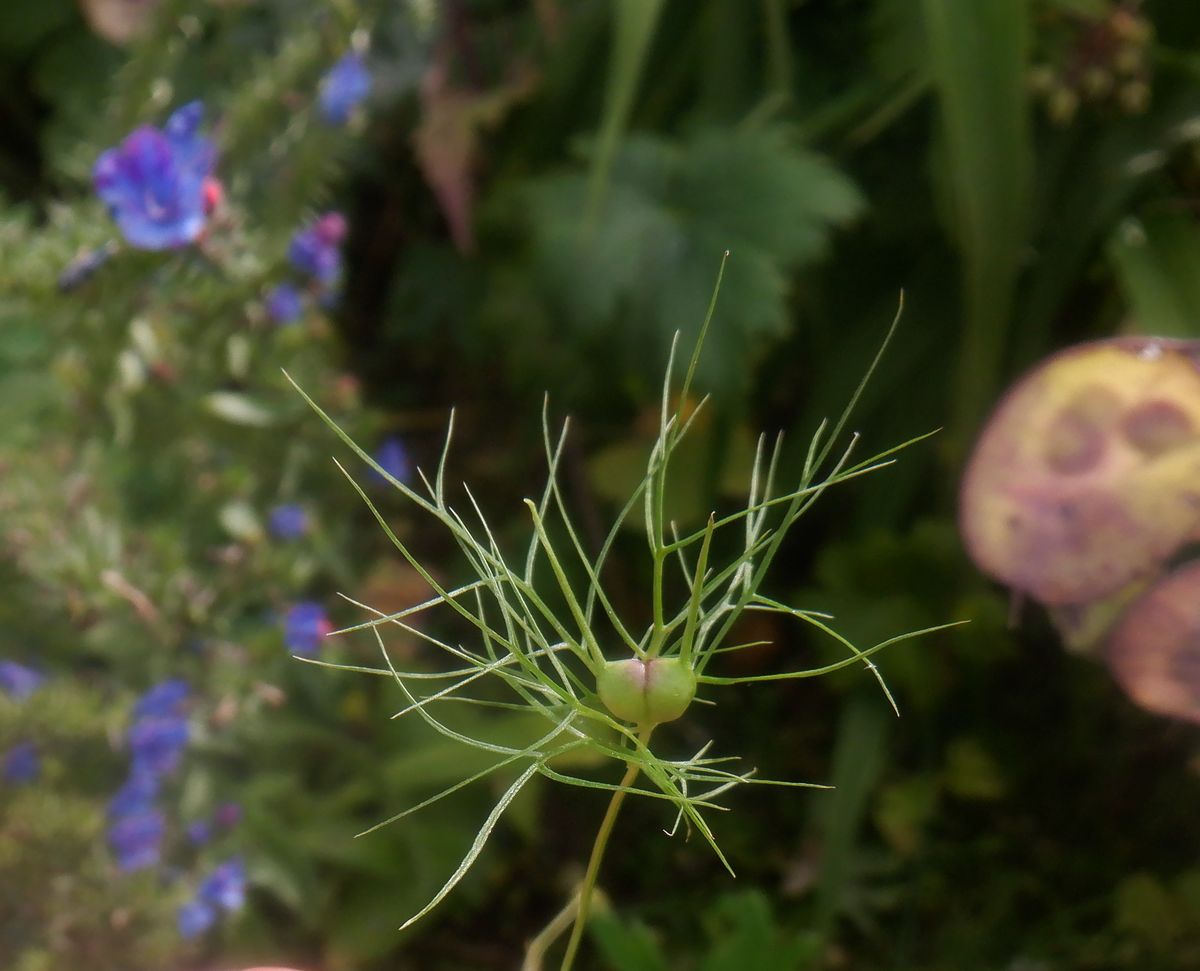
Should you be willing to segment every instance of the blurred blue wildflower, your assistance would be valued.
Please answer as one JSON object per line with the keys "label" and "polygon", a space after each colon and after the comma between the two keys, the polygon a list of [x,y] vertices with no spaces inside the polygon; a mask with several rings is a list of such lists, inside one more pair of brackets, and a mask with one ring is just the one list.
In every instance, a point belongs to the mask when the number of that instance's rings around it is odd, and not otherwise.
{"label": "blurred blue wildflower", "polygon": [[245,905],[246,881],[244,865],[241,859],[235,857],[219,865],[202,883],[197,894],[197,899],[227,911],[237,911]]}
{"label": "blurred blue wildflower", "polygon": [[367,98],[371,89],[371,77],[363,56],[357,52],[351,51],[342,56],[330,69],[321,82],[318,100],[321,117],[330,125],[345,125],[356,107]]}
{"label": "blurred blue wildflower", "polygon": [[305,535],[308,529],[308,516],[304,507],[298,504],[282,504],[272,508],[269,514],[269,527],[272,534],[279,539],[298,539]]}
{"label": "blurred blue wildflower", "polygon": [[128,779],[109,801],[108,812],[111,817],[118,818],[152,809],[159,787],[159,779],[158,775],[135,766]]}
{"label": "blurred blue wildflower", "polygon": [[186,718],[170,715],[166,716],[152,716],[139,719],[129,728],[128,739],[133,756],[134,771],[160,775],[172,772],[178,767],[189,739],[189,728]]}
{"label": "blurred blue wildflower", "polygon": [[135,705],[134,714],[136,718],[155,716],[181,715],[190,692],[188,683],[180,679],[168,679],[153,686],[144,693]]}
{"label": "blurred blue wildflower", "polygon": [[121,870],[128,872],[157,864],[160,860],[162,843],[165,832],[165,820],[160,810],[147,807],[122,816],[109,826],[108,839]]}
{"label": "blurred blue wildflower", "polygon": [[300,230],[294,235],[289,247],[288,258],[294,267],[323,285],[333,283],[341,273],[341,257],[340,248],[346,234],[346,220],[339,212],[330,212],[322,215],[312,224]]}
{"label": "blurred blue wildflower", "polygon": [[23,700],[29,697],[42,683],[45,679],[44,675],[34,669],[13,661],[0,661],[0,689],[16,700]]}
{"label": "blurred blue wildflower", "polygon": [[215,924],[217,917],[217,911],[212,905],[200,899],[196,898],[182,905],[179,909],[177,916],[177,927],[181,936],[186,939],[192,939],[202,934],[208,930]]}
{"label": "blurred blue wildflower", "polygon": [[311,656],[317,652],[325,635],[332,631],[333,627],[323,607],[318,603],[310,601],[303,601],[292,606],[286,614],[284,637],[286,646],[292,653],[303,656]]}
{"label": "blurred blue wildflower", "polygon": [[265,307],[268,315],[277,325],[286,325],[295,322],[303,314],[303,302],[301,293],[293,284],[284,282],[278,285],[269,291],[265,299]]}
{"label": "blurred blue wildflower", "polygon": [[189,840],[193,845],[199,846],[205,844],[211,839],[213,830],[212,824],[208,821],[204,820],[198,820],[189,824],[186,829],[186,833]]}
{"label": "blurred blue wildflower", "polygon": [[206,186],[214,166],[216,153],[213,143],[197,132],[203,116],[203,105],[197,101],[181,107],[170,116],[162,130],[147,125],[135,129],[120,145],[101,154],[94,167],[93,180],[98,196],[108,207],[122,234],[131,245],[141,249],[158,250],[178,247],[193,242],[203,231],[207,215]]}
{"label": "blurred blue wildflower", "polygon": [[[399,438],[394,436],[385,439],[379,446],[373,456],[377,464],[386,472],[395,479],[403,482],[408,482],[412,472],[410,456],[406,447]],[[372,468],[370,474],[375,481],[384,482],[388,481]]]}
{"label": "blurred blue wildflower", "polygon": [[15,744],[4,756],[2,769],[0,771],[5,781],[16,784],[28,783],[34,780],[40,772],[40,759],[36,748],[32,742],[26,741]]}

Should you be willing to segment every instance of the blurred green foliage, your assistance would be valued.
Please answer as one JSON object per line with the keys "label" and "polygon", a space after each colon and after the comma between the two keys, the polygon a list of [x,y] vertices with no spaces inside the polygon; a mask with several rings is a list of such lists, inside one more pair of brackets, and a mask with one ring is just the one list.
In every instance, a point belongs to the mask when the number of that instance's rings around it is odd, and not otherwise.
{"label": "blurred green foliage", "polygon": [[[974,623],[930,648],[910,645],[878,661],[904,712],[898,723],[860,680],[785,687],[701,713],[663,735],[684,753],[720,731],[763,755],[764,775],[836,782],[832,794],[744,799],[723,844],[753,894],[725,898],[724,877],[645,809],[624,819],[605,883],[620,912],[596,923],[602,968],[826,967],[1091,971],[1195,967],[1200,940],[1193,738],[1133,710],[1097,668],[1064,654],[1041,617],[1015,612],[966,565],[952,523],[958,464],[994,395],[1021,370],[1064,343],[1120,332],[1199,337],[1200,9],[1170,0],[846,0],[842,2],[456,0],[361,6],[353,2],[160,3],[158,24],[129,48],[103,41],[68,0],[11,0],[0,13],[0,446],[3,583],[0,655],[37,660],[56,677],[35,706],[0,703],[0,742],[33,735],[50,751],[39,787],[0,792],[0,883],[28,889],[0,902],[0,964],[32,971],[78,963],[129,970],[188,960],[284,957],[320,968],[509,968],[576,876],[601,807],[579,792],[534,793],[438,921],[400,938],[394,928],[461,857],[489,793],[355,842],[352,835],[445,783],[449,753],[418,726],[386,719],[401,704],[387,685],[298,668],[265,615],[299,596],[419,599],[327,461],[329,443],[278,374],[283,365],[361,437],[401,431],[425,464],[448,405],[458,405],[465,471],[519,520],[544,390],[578,419],[565,467],[596,546],[627,466],[640,450],[672,331],[698,325],[721,251],[733,251],[703,387],[719,394],[723,418],[705,429],[682,487],[698,521],[737,478],[747,427],[783,427],[795,452],[854,384],[905,289],[902,334],[856,418],[872,446],[946,426],[948,435],[834,501],[789,547],[779,585],[862,641],[960,616]],[[201,738],[174,793],[185,816],[232,797],[247,807],[236,841],[251,862],[252,906],[202,950],[184,948],[172,928],[181,888],[115,874],[103,844],[103,805],[123,771],[119,740],[133,696],[153,680],[180,671],[204,686]],[[122,254],[77,293],[55,292],[63,267],[113,234],[87,183],[96,152],[196,95],[217,119],[232,218],[213,257]],[[307,214],[336,201],[351,217],[346,285],[339,309],[282,332],[263,325],[260,296],[282,269],[288,235]],[[377,84],[369,125],[349,137],[311,124],[310,98],[321,71],[366,23]],[[318,526],[307,546],[282,548],[253,535],[269,504],[303,495]],[[765,625],[759,665],[829,649],[792,629]],[[619,542],[610,579],[622,609],[639,610],[631,550],[644,541],[633,533]],[[360,664],[370,646],[345,639],[333,654]],[[157,621],[138,614],[131,587],[155,605]]]}

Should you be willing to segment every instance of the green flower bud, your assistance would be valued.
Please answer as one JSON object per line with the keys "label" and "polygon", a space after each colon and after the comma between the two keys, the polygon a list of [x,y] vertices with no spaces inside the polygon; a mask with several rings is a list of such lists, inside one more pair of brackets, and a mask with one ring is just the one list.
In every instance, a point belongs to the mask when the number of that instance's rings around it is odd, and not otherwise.
{"label": "green flower bud", "polygon": [[695,695],[696,679],[691,668],[683,664],[678,657],[668,658],[654,658],[644,661],[636,658],[607,662],[598,677],[597,688],[599,696],[611,713],[621,719],[641,725],[652,725],[675,720],[685,712]]}

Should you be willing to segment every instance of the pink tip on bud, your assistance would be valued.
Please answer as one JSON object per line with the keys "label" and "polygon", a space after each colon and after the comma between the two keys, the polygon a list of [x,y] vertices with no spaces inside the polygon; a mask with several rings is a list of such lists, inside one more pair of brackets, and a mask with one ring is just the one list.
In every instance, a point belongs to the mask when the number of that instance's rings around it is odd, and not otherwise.
{"label": "pink tip on bud", "polygon": [[209,177],[204,180],[203,187],[203,201],[205,214],[210,215],[221,206],[224,200],[224,191],[222,183],[214,177]]}
{"label": "pink tip on bud", "polygon": [[339,212],[329,212],[319,218],[314,227],[317,235],[323,241],[331,245],[341,243],[347,232],[347,223],[345,217]]}

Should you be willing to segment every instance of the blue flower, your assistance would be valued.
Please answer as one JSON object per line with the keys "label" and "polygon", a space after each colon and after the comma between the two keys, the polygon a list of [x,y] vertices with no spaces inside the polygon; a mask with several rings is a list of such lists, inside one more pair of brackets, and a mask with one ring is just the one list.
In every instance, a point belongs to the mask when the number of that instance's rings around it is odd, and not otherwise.
{"label": "blue flower", "polygon": [[198,846],[205,844],[212,838],[212,825],[209,821],[203,820],[198,820],[189,824],[186,829],[186,833],[189,840],[193,845]]}
{"label": "blue flower", "polygon": [[286,614],[284,637],[286,646],[292,653],[303,656],[311,656],[318,651],[325,636],[332,631],[333,627],[323,607],[318,602],[304,601],[291,606]]}
{"label": "blue flower", "polygon": [[341,260],[340,247],[346,233],[346,220],[339,212],[324,213],[314,223],[296,232],[290,244],[287,256],[294,267],[323,285],[332,284],[341,273]]}
{"label": "blue flower", "polygon": [[103,152],[94,166],[93,179],[98,196],[108,207],[122,234],[131,245],[141,249],[158,250],[179,247],[194,241],[204,229],[206,218],[206,185],[215,164],[215,148],[211,141],[197,133],[203,114],[201,102],[193,102],[172,113],[162,130],[149,126],[138,127],[117,147]]}
{"label": "blue flower", "polygon": [[189,727],[186,719],[178,716],[152,716],[137,720],[129,730],[128,739],[133,756],[134,771],[158,775],[170,773],[178,767],[189,738]]}
{"label": "blue flower", "polygon": [[148,807],[120,817],[109,827],[108,836],[109,844],[117,858],[120,869],[128,872],[157,864],[161,857],[162,842],[165,832],[165,821],[161,811]]}
{"label": "blue flower", "polygon": [[186,939],[192,939],[206,932],[215,924],[217,917],[217,911],[211,904],[197,898],[182,905],[179,909],[177,916],[177,925],[180,935]]}
{"label": "blue flower", "polygon": [[298,539],[305,535],[308,529],[308,516],[304,507],[298,504],[281,504],[273,508],[269,514],[269,528],[273,535],[280,539]]}
{"label": "blue flower", "polygon": [[[391,477],[402,482],[407,482],[411,475],[411,460],[407,449],[398,437],[389,437],[380,444],[374,455],[375,462]],[[386,481],[382,475],[372,469],[371,476],[378,481]]]}
{"label": "blue flower", "polygon": [[318,98],[320,113],[323,119],[331,125],[344,125],[356,107],[367,98],[371,89],[371,77],[362,54],[352,51],[347,53],[334,64],[322,81]]}
{"label": "blue flower", "polygon": [[16,700],[25,700],[41,685],[45,678],[41,673],[31,668],[13,661],[0,661],[0,688]]}
{"label": "blue flower", "polygon": [[246,881],[244,865],[241,859],[235,857],[218,866],[202,883],[197,894],[197,899],[227,911],[237,911],[245,905]]}
{"label": "blue flower", "polygon": [[180,679],[168,679],[150,688],[141,696],[134,709],[134,716],[139,717],[181,715],[190,690],[188,684]]}
{"label": "blue flower", "polygon": [[286,325],[295,322],[303,313],[303,300],[300,292],[294,284],[284,282],[278,285],[269,291],[265,299],[265,307],[268,315],[277,325]]}
{"label": "blue flower", "polygon": [[17,743],[4,756],[2,769],[0,773],[6,781],[15,784],[21,784],[33,781],[38,775],[40,771],[40,759],[35,746],[32,742],[26,741]]}
{"label": "blue flower", "polygon": [[142,768],[135,766],[128,779],[109,801],[108,810],[110,817],[117,818],[151,810],[159,788],[159,776]]}

